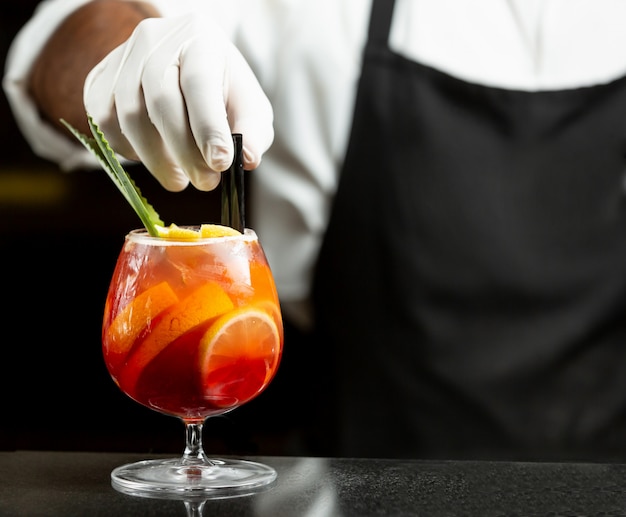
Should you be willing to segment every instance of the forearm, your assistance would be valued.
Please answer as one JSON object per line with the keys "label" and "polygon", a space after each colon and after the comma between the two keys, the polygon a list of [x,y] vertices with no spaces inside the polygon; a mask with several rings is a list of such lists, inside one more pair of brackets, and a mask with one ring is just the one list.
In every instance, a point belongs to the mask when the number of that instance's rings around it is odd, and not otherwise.
{"label": "forearm", "polygon": [[28,81],[28,89],[40,112],[40,116],[70,136],[58,120],[62,118],[83,132],[89,133],[83,103],[83,85],[88,72],[112,50],[126,40],[141,20],[160,15],[149,3],[116,0],[94,0],[81,7],[68,17],[56,30],[34,63]]}

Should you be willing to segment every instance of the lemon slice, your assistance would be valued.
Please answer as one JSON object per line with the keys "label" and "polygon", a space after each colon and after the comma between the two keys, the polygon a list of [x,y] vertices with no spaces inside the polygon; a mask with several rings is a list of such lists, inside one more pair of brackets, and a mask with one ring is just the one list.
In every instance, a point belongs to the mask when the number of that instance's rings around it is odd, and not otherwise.
{"label": "lemon slice", "polygon": [[208,238],[228,236],[234,236],[243,235],[239,231],[231,227],[222,225],[214,224],[202,224],[200,230],[200,234],[202,238]]}
{"label": "lemon slice", "polygon": [[180,227],[173,223],[166,227],[160,226],[156,226],[158,232],[158,236],[162,238],[170,239],[175,240],[196,240],[200,239],[200,232],[196,230],[190,228]]}
{"label": "lemon slice", "polygon": [[213,395],[217,393],[226,400],[236,400],[240,404],[254,397],[267,385],[275,373],[280,359],[282,347],[281,335],[273,318],[267,313],[257,308],[239,308],[222,316],[207,330],[200,343],[199,356],[202,384],[207,395]]}
{"label": "lemon slice", "polygon": [[236,236],[243,235],[239,231],[231,227],[215,224],[202,224],[199,230],[186,227],[181,227],[173,223],[166,227],[157,225],[158,237],[174,240],[198,240],[202,238],[213,238],[229,236]]}

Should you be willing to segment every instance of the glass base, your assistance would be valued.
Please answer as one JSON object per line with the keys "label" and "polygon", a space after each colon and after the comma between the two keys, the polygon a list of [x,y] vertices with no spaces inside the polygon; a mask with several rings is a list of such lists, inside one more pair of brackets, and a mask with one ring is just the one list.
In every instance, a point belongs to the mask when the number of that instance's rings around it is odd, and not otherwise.
{"label": "glass base", "polygon": [[211,459],[199,464],[185,464],[179,459],[147,460],[120,466],[114,469],[111,474],[113,488],[125,494],[155,498],[188,499],[192,498],[207,499],[234,497],[254,494],[268,487],[275,481],[277,474],[273,468],[257,462],[235,459]]}

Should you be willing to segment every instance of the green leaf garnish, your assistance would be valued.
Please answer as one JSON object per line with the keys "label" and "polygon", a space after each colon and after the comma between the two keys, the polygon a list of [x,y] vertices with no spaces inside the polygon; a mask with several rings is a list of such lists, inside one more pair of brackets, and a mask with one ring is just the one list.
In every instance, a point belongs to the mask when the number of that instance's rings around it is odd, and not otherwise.
{"label": "green leaf garnish", "polygon": [[61,121],[82,144],[89,151],[93,154],[106,172],[140,218],[149,234],[156,237],[160,235],[156,226],[164,227],[164,224],[156,210],[150,205],[128,173],[124,170],[115,153],[111,148],[103,133],[88,114],[88,123],[94,138],[91,138],[83,134],[62,118]]}

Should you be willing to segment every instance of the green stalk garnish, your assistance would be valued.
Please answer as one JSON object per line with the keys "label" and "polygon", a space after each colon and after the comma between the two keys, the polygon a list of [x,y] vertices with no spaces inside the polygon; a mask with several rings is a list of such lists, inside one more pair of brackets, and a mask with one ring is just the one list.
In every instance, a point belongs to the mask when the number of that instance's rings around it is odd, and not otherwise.
{"label": "green stalk garnish", "polygon": [[82,144],[88,150],[93,154],[106,172],[140,218],[149,234],[155,237],[159,236],[158,226],[165,226],[159,215],[143,196],[129,174],[125,171],[104,135],[92,118],[88,114],[88,123],[94,138],[91,138],[83,134],[62,118],[61,121]]}

